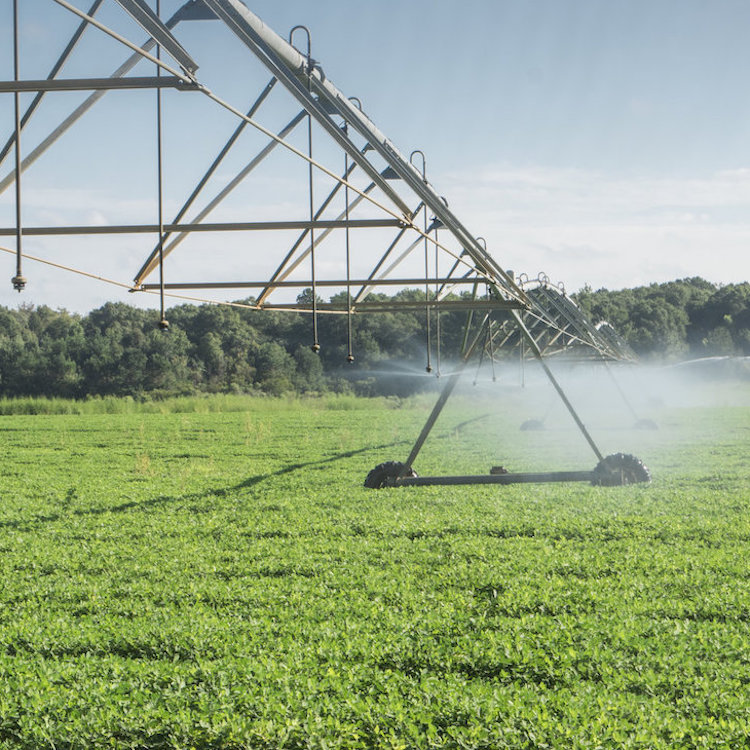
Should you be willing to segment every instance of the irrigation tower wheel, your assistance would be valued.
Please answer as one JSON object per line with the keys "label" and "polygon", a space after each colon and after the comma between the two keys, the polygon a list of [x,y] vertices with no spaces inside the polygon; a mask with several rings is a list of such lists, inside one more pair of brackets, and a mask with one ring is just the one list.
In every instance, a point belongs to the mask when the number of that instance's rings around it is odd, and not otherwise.
{"label": "irrigation tower wheel", "polygon": [[649,470],[641,460],[631,454],[617,453],[608,456],[601,460],[592,473],[592,484],[599,486],[618,486],[639,483],[647,483],[651,481],[651,474]]}
{"label": "irrigation tower wheel", "polygon": [[[379,489],[389,486],[398,478],[403,474],[404,463],[395,461],[388,461],[378,465],[369,472],[364,482],[364,486],[373,489]],[[411,468],[402,476],[411,477],[417,477],[416,472]]]}

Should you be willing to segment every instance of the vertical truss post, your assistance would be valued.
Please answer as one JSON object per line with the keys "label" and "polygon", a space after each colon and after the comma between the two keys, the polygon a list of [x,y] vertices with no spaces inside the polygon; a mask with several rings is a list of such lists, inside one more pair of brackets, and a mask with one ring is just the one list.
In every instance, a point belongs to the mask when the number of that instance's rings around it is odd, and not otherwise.
{"label": "vertical truss post", "polygon": [[[21,160],[21,132],[20,109],[20,92],[14,91],[14,98],[15,162],[16,174],[15,189],[16,237],[16,273],[12,280],[13,288],[19,292],[23,290],[27,282],[22,272],[22,217],[21,202],[22,198],[20,170]],[[17,84],[20,78],[19,57],[18,0],[13,0],[13,54],[14,80]]]}
{"label": "vertical truss post", "polygon": [[[164,216],[163,183],[163,149],[162,126],[162,102],[161,89],[157,88],[156,92],[157,160],[157,187],[158,221],[159,283],[160,309],[160,316],[159,327],[163,330],[168,330],[169,326],[165,313],[165,290],[164,267]],[[161,60],[161,45],[157,44],[156,49],[157,60]],[[160,0],[156,0],[156,16],[160,17]],[[156,72],[157,79],[161,74],[160,65],[156,65]]]}

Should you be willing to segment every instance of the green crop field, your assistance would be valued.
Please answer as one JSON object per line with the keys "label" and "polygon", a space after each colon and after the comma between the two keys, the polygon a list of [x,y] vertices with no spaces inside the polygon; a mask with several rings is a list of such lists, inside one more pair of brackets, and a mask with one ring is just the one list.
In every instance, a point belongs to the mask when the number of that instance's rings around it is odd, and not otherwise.
{"label": "green crop field", "polygon": [[[734,748],[750,746],[750,393],[734,384],[695,405],[668,401],[648,413],[661,425],[658,431],[632,430],[630,416],[584,415],[603,451],[635,453],[651,467],[652,484],[605,489],[582,484],[364,489],[366,471],[383,460],[404,460],[433,402],[426,398],[403,402],[335,398],[303,401],[233,397],[140,405],[129,402],[0,404],[3,454],[0,514],[0,748]],[[551,415],[543,432],[518,431],[525,413],[519,393],[508,391],[495,400],[465,395],[451,401],[415,467],[422,473],[486,473],[496,463],[515,471],[593,468],[597,460],[561,412]]]}

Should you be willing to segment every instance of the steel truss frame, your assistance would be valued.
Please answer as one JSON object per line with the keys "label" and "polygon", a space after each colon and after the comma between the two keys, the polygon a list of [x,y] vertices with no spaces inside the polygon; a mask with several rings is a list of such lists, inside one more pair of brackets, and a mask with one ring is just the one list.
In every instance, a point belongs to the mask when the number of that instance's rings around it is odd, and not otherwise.
{"label": "steel truss frame", "polygon": [[[552,284],[547,274],[541,273],[531,280],[526,274],[521,274],[516,281],[529,298],[530,308],[521,315],[530,333],[544,356],[564,357],[570,361],[615,361],[636,363],[638,358],[634,351],[606,320],[594,325],[567,294],[562,284]],[[490,319],[483,355],[493,360],[502,359],[519,354],[523,357],[534,356],[524,346],[524,339],[514,322],[509,316],[498,316],[498,320]]]}
{"label": "steel truss frame", "polygon": [[[242,289],[259,290],[247,306],[260,310],[298,310],[312,313],[314,350],[318,351],[317,315],[327,313],[351,315],[368,312],[423,308],[429,327],[431,313],[452,309],[469,310],[462,364],[477,351],[482,334],[472,331],[472,315],[483,310],[491,346],[523,345],[539,362],[600,462],[604,458],[542,357],[555,351],[584,348],[603,358],[628,358],[612,331],[595,328],[568,299],[544,283],[526,288],[488,252],[483,241],[467,229],[426,177],[426,159],[420,150],[405,158],[364,112],[358,99],[346,97],[329,79],[311,55],[310,34],[304,27],[295,27],[288,42],[270,29],[239,0],[188,0],[165,22],[145,0],[113,0],[148,36],[138,44],[96,19],[103,0],[94,0],[86,12],[67,0],[51,0],[81,21],[45,80],[22,80],[19,67],[18,0],[13,0],[14,79],[0,83],[0,94],[13,94],[15,114],[13,131],[0,151],[0,167],[13,150],[16,164],[0,179],[0,193],[14,185],[16,201],[16,227],[0,228],[0,236],[15,236],[16,273],[11,282],[20,292],[27,283],[22,271],[24,237],[118,234],[155,236],[130,285],[130,291],[157,293],[161,301],[161,326],[167,328],[165,297],[179,291]],[[96,226],[22,226],[23,174],[109,91],[153,88],[157,98],[158,221],[140,224]],[[236,117],[237,125],[171,221],[164,217],[161,96],[169,88],[186,95],[204,97]],[[228,232],[261,233],[281,230],[299,232],[269,278],[250,280],[166,280],[165,260],[196,232]],[[198,77],[198,64],[172,33],[182,22],[219,19],[265,68],[271,77],[247,111],[239,109],[212,92]],[[207,222],[207,217],[280,146],[308,164],[306,217],[286,221]],[[63,78],[59,75],[88,29],[96,29],[132,51],[129,57],[109,77]],[[88,97],[24,155],[22,135],[45,96],[58,91],[90,91]],[[263,135],[267,142],[225,186],[190,220],[186,218],[248,126]],[[354,230],[392,230],[392,236],[365,275],[352,276],[350,232]],[[282,88],[300,110],[282,129],[269,129],[256,118],[270,94]],[[346,233],[345,273],[336,278],[321,277],[315,255],[334,232]],[[458,372],[448,380],[432,414],[397,479],[404,479],[456,383]],[[344,171],[319,162],[313,150],[313,133],[322,134],[344,154]],[[381,301],[374,293],[381,288],[424,287],[424,300]],[[310,300],[277,301],[280,292],[292,289],[310,289]],[[318,299],[317,288],[346,290],[345,298],[328,304]],[[156,76],[128,76],[143,59],[156,66]],[[307,124],[307,149],[295,146],[288,138],[303,124]],[[424,254],[423,273],[403,273],[404,264]],[[300,51],[291,43],[294,31],[307,33],[307,51]],[[316,187],[322,179],[333,186],[322,200]],[[22,114],[20,96],[30,92],[36,95]],[[379,214],[376,218],[352,216],[365,208]],[[493,324],[492,311],[503,314],[503,324]],[[473,292],[456,296],[455,291],[469,287]],[[478,294],[480,287],[488,291],[482,299]]]}

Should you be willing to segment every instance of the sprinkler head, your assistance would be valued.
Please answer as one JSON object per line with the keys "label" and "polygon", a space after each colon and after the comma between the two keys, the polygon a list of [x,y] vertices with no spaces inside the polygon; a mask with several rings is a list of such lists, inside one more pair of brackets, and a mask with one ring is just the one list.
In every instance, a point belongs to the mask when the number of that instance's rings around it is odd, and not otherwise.
{"label": "sprinkler head", "polygon": [[320,351],[321,347],[320,347],[319,343],[316,342],[311,346],[311,350],[317,355]]}
{"label": "sprinkler head", "polygon": [[346,358],[346,361],[350,364],[352,364],[355,360],[354,356],[352,354],[348,354]]}
{"label": "sprinkler head", "polygon": [[20,293],[24,289],[27,283],[27,279],[21,275],[17,275],[11,279],[13,288]]}
{"label": "sprinkler head", "polygon": [[159,323],[159,328],[164,331],[168,331],[170,326],[169,322],[166,318],[162,318]]}
{"label": "sprinkler head", "polygon": [[427,365],[425,369],[427,373],[431,373],[433,370],[432,366],[431,365]]}

